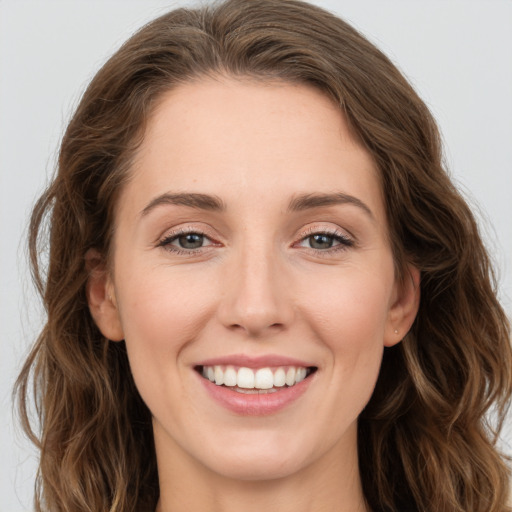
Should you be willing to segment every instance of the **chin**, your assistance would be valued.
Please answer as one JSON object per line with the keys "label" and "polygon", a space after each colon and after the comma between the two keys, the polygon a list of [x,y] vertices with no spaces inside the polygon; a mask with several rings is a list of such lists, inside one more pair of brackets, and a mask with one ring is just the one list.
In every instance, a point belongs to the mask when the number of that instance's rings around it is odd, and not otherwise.
{"label": "chin", "polygon": [[269,456],[261,454],[248,458],[237,455],[227,460],[217,460],[215,466],[209,468],[214,472],[226,478],[242,481],[267,481],[276,480],[288,477],[298,472],[307,465],[305,461],[298,457],[288,457],[282,453],[278,456],[271,455]]}
{"label": "chin", "polygon": [[[243,440],[233,440],[228,444],[222,443],[220,450],[212,450],[207,460],[203,459],[203,463],[212,471],[227,478],[244,481],[273,480],[284,478],[296,473],[310,464],[312,457],[307,454],[313,450],[308,450],[305,443],[295,438],[291,444],[285,443],[291,439],[283,440],[280,435],[272,439],[264,438],[260,435],[251,435],[247,434]],[[229,445],[229,450],[224,448]]]}

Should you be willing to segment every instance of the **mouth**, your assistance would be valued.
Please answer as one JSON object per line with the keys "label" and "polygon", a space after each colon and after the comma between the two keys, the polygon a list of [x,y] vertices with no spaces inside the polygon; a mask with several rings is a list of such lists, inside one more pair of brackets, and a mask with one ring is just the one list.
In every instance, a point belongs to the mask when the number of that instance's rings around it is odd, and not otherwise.
{"label": "mouth", "polygon": [[222,388],[227,388],[232,391],[244,394],[268,394],[275,393],[288,388],[292,388],[309,377],[316,372],[318,368],[314,366],[302,367],[304,366],[286,366],[272,367],[250,368],[243,366],[239,367],[231,365],[198,365],[194,369],[203,378]]}

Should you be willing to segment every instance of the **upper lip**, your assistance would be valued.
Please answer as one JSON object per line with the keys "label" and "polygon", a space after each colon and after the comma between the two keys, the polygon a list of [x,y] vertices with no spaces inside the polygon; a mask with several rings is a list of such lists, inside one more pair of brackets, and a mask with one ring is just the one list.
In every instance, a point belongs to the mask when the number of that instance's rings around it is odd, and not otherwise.
{"label": "upper lip", "polygon": [[204,366],[229,365],[241,367],[254,368],[287,366],[306,367],[304,368],[315,366],[307,362],[298,359],[280,355],[272,354],[257,356],[250,356],[246,354],[232,354],[234,355],[229,355],[211,358],[199,362],[194,366]]}

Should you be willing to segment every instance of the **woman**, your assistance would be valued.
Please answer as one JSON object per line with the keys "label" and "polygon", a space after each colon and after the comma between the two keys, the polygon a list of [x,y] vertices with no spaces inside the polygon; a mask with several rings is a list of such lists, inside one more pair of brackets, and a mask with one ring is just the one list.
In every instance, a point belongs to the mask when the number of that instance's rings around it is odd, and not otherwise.
{"label": "woman", "polygon": [[[44,219],[51,219],[48,279],[37,278],[48,309],[48,322],[19,378],[20,405],[24,413],[29,375],[34,375],[42,424],[38,510],[232,510],[368,510],[507,511],[508,469],[494,445],[511,393],[509,326],[495,295],[490,266],[471,213],[443,170],[438,132],[427,108],[388,59],[346,23],[318,8],[299,2],[234,0],[197,10],[176,10],[152,22],[133,37],[107,62],[90,84],[63,138],[57,177],[35,207],[31,227],[31,260],[39,277],[39,242]],[[498,410],[498,427],[493,431],[484,418],[490,406]]]}

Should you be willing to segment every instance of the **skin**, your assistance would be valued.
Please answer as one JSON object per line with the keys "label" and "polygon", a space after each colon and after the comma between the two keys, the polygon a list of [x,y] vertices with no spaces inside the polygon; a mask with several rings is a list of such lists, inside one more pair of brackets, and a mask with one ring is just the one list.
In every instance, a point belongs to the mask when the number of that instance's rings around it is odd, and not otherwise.
{"label": "skin", "polygon": [[[141,394],[152,413],[161,491],[158,511],[208,510],[218,512],[265,510],[285,512],[365,510],[357,462],[357,418],[373,392],[384,348],[398,343],[411,326],[418,308],[418,271],[411,267],[404,283],[396,280],[378,172],[370,155],[351,134],[339,109],[317,90],[301,85],[266,83],[222,77],[181,85],[165,95],[157,106],[133,166],[131,178],[119,198],[110,272],[93,250],[87,258],[95,264],[88,287],[90,309],[103,334],[113,341],[125,339],[134,379]],[[199,360],[239,353],[252,355],[275,354],[301,359],[318,367],[304,396],[277,413],[265,417],[236,415],[214,402],[203,388],[194,367]],[[196,193],[212,195],[224,202],[225,210],[219,211],[153,201],[165,193]],[[356,200],[290,211],[290,201],[303,194],[330,194],[337,192]],[[180,248],[177,230],[204,234],[203,246],[195,250]],[[310,235],[325,232],[327,242],[319,248]]]}

